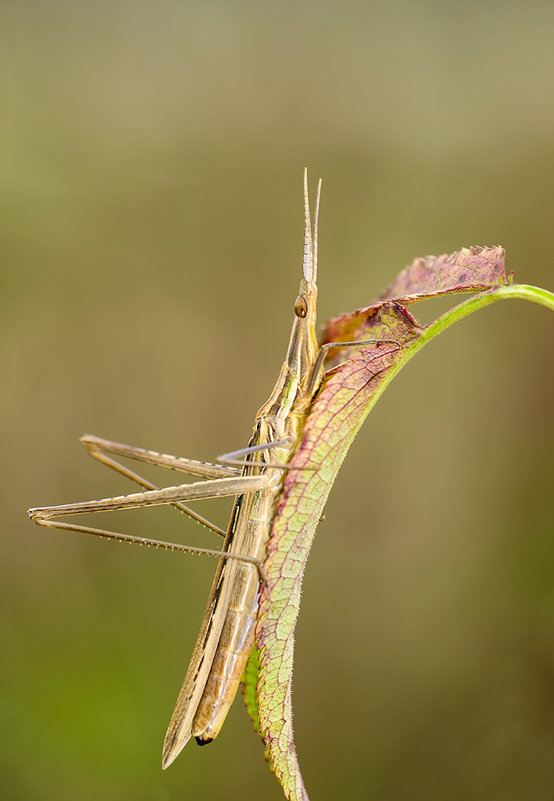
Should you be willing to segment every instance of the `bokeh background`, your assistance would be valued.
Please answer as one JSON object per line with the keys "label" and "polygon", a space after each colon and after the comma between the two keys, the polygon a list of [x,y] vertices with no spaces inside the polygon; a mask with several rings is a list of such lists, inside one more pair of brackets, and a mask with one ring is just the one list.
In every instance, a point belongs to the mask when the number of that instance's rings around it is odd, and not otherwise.
{"label": "bokeh background", "polygon": [[[3,797],[15,801],[157,801],[283,797],[238,699],[219,739],[207,749],[191,745],[165,774],[159,769],[162,739],[198,628],[215,563],[40,529],[26,520],[25,508],[122,493],[128,483],[88,458],[77,440],[83,432],[207,460],[247,442],[255,412],[268,394],[283,360],[299,274],[302,232],[301,176],[304,165],[324,180],[320,227],[320,320],[367,304],[415,256],[501,242],[518,281],[552,287],[554,6],[550,3],[460,2],[96,2],[5,2],[0,12],[1,107],[0,128],[2,266],[1,270],[2,630],[0,783]],[[356,441],[334,489],[308,567],[297,637],[294,694],[297,747],[311,799],[546,801],[554,798],[554,540],[552,529],[552,322],[544,308],[510,301],[482,311],[432,343],[388,389]],[[169,509],[124,513],[102,524],[148,536],[214,546],[211,536]],[[203,504],[206,514],[224,525],[229,504]],[[418,310],[428,321],[441,304]]]}

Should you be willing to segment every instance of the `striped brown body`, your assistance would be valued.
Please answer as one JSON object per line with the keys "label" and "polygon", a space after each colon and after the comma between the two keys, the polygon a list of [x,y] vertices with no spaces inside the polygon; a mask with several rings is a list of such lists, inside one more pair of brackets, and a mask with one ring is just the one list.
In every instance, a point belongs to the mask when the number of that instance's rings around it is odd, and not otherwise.
{"label": "striped brown body", "polygon": [[[313,374],[319,352],[316,333],[317,273],[317,223],[312,233],[305,175],[305,226],[303,272],[287,354],[275,387],[268,400],[258,412],[242,472],[243,476],[263,475],[264,487],[254,492],[237,496],[223,548],[230,555],[253,557],[263,565],[275,508],[283,486],[284,469],[274,465],[287,465],[299,444],[306,415],[318,383]],[[201,744],[209,742],[217,736],[237,691],[245,666],[253,646],[258,604],[260,574],[255,564],[227,558],[219,561],[201,628],[165,739],[162,765],[168,767],[192,735]]]}

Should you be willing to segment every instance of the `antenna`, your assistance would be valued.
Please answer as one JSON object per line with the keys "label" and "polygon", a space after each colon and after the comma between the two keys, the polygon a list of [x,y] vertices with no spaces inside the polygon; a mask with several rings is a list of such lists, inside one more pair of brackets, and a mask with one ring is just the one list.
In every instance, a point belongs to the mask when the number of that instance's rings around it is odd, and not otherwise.
{"label": "antenna", "polygon": [[312,235],[310,213],[308,187],[308,171],[306,166],[304,173],[304,203],[305,225],[304,238],[303,261],[303,276],[306,281],[312,282],[314,279],[314,261]]}
{"label": "antenna", "polygon": [[320,178],[318,182],[317,189],[315,211],[314,216],[313,239],[313,276],[312,281],[317,282],[318,256],[318,227],[319,211],[321,191],[322,179]]}

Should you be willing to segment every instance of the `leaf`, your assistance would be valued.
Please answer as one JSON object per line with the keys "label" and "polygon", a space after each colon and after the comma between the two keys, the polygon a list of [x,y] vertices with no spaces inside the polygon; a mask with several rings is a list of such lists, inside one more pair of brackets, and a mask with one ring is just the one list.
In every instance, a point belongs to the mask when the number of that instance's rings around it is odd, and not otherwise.
{"label": "leaf", "polygon": [[292,729],[291,680],[293,662],[294,630],[299,608],[302,576],[317,524],[333,482],[350,444],[367,411],[368,394],[375,393],[399,351],[398,346],[377,346],[378,353],[368,366],[366,356],[348,361],[349,370],[335,369],[326,378],[322,389],[306,422],[302,445],[292,461],[294,466],[319,466],[315,471],[288,471],[272,531],[265,568],[269,578],[261,590],[257,632],[260,666],[258,689],[261,728],[267,747],[266,755],[272,769],[282,784],[286,797],[294,801],[308,798],[298,766]]}
{"label": "leaf", "polygon": [[410,266],[401,271],[395,281],[379,296],[379,300],[399,299],[406,304],[422,298],[446,294],[478,291],[509,282],[506,277],[504,265],[505,259],[504,249],[500,246],[493,247],[469,247],[448,255],[444,254],[438,257],[429,256],[415,259]]}
{"label": "leaf", "polygon": [[[247,698],[256,690],[259,706],[259,727],[266,746],[266,756],[289,801],[309,801],[297,759],[292,726],[291,686],[295,627],[299,609],[301,585],[307,559],[325,502],[349,447],[367,415],[393,377],[426,342],[469,313],[504,298],[519,297],[530,299],[554,309],[554,297],[531,287],[508,286],[504,270],[504,251],[498,247],[466,249],[448,256],[418,260],[401,272],[397,279],[373,306],[330,320],[324,331],[323,342],[340,342],[372,338],[397,340],[363,347],[331,349],[329,362],[341,362],[327,371],[306,420],[300,445],[290,464],[302,470],[288,470],[273,523],[265,567],[267,581],[262,585],[256,633],[259,667],[256,679],[255,662],[245,675]],[[409,302],[446,293],[473,291],[486,289],[423,328],[399,301],[399,293],[405,292],[404,301]],[[250,700],[249,711],[256,708]]]}
{"label": "leaf", "polygon": [[259,715],[259,708],[257,694],[257,684],[259,672],[259,654],[257,648],[253,648],[249,656],[241,682],[241,687],[245,704],[256,733],[261,734]]}
{"label": "leaf", "polygon": [[503,247],[497,246],[492,248],[482,247],[464,248],[460,251],[449,255],[444,254],[438,257],[429,256],[415,259],[412,264],[401,271],[396,279],[378,298],[371,306],[348,313],[329,321],[326,325],[322,342],[345,341],[390,335],[381,313],[387,301],[400,301],[404,305],[421,300],[448,294],[474,292],[509,283],[505,273],[505,256]]}

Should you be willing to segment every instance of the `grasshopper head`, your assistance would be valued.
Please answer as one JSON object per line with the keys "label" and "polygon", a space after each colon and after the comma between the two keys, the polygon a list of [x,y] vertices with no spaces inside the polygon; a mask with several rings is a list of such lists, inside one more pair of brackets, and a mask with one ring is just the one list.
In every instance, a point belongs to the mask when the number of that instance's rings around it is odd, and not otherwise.
{"label": "grasshopper head", "polygon": [[295,349],[300,368],[300,385],[304,384],[317,356],[318,348],[316,325],[317,321],[317,278],[318,256],[318,221],[321,186],[321,178],[318,183],[317,189],[313,229],[311,222],[309,201],[307,167],[304,172],[304,211],[305,221],[302,275],[299,292],[294,305],[295,317],[291,344]]}

